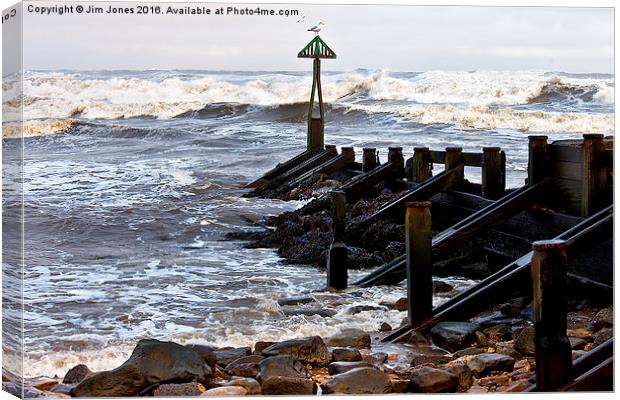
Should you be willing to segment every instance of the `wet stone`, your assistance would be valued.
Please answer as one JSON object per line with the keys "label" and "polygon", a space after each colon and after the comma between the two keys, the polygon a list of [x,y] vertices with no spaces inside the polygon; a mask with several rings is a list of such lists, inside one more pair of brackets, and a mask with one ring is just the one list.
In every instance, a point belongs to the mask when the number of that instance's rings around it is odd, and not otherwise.
{"label": "wet stone", "polygon": [[488,314],[481,315],[476,317],[471,320],[472,323],[479,325],[480,328],[484,329],[498,325],[503,324],[510,326],[514,320],[505,316],[501,311],[495,311]]}
{"label": "wet stone", "polygon": [[411,374],[410,387],[411,391],[418,393],[452,393],[458,391],[459,385],[459,377],[456,375],[448,371],[429,367],[423,367],[416,370]]}
{"label": "wet stone", "polygon": [[373,305],[356,305],[348,308],[347,311],[348,314],[354,315],[364,311],[386,311],[386,307]]}
{"label": "wet stone", "polygon": [[216,364],[225,367],[232,362],[239,358],[251,355],[251,347],[246,347],[236,348],[228,347],[215,350],[214,353],[216,357]]}
{"label": "wet stone", "polygon": [[321,337],[316,336],[306,338],[289,340],[277,343],[263,350],[262,354],[268,357],[276,355],[289,355],[296,359],[305,363],[317,366],[326,366],[331,360],[331,355],[325,343]]}
{"label": "wet stone", "polygon": [[59,382],[56,380],[52,380],[45,378],[41,380],[38,380],[30,385],[36,389],[43,391],[51,391],[54,387],[58,385]]}
{"label": "wet stone", "polygon": [[233,376],[245,377],[252,378],[256,377],[258,373],[258,363],[239,363],[237,364],[231,364],[225,368],[224,372],[228,375]]}
{"label": "wet stone", "polygon": [[61,383],[56,385],[50,390],[55,393],[59,393],[69,395],[71,390],[76,386],[73,384],[65,384]]}
{"label": "wet stone", "polygon": [[380,332],[388,332],[392,330],[392,326],[389,324],[385,322],[382,322],[379,329]]}
{"label": "wet stone", "polygon": [[391,383],[387,374],[374,368],[357,368],[345,373],[339,374],[331,377],[321,385],[322,389],[324,393],[362,394],[385,394],[391,392]]}
{"label": "wet stone", "polygon": [[205,362],[208,365],[213,369],[216,364],[216,356],[215,352],[216,348],[212,346],[204,345],[193,344],[189,344],[185,346],[198,354]]}
{"label": "wet stone", "polygon": [[261,355],[263,350],[275,344],[275,342],[259,341],[255,343],[254,348],[254,352],[252,352],[256,355]]}
{"label": "wet stone", "polygon": [[483,332],[493,341],[495,342],[512,339],[512,332],[510,326],[507,324],[500,324],[484,329]]}
{"label": "wet stone", "polygon": [[388,354],[384,352],[376,352],[378,353],[365,354],[362,356],[362,360],[366,363],[370,364],[375,367],[379,367],[386,362],[388,358]]}
{"label": "wet stone", "polygon": [[245,396],[248,394],[246,388],[239,386],[224,386],[211,389],[209,389],[200,396],[209,397],[218,397],[239,396]]}
{"label": "wet stone", "polygon": [[42,392],[34,388],[29,386],[25,386],[18,382],[2,382],[2,390],[18,398],[37,398],[42,396]]}
{"label": "wet stone", "polygon": [[71,395],[75,397],[123,397],[134,396],[152,385],[162,382],[172,382],[181,383],[194,381],[205,384],[210,383],[212,370],[197,353],[186,347],[172,342],[165,342],[152,339],[140,340],[128,360],[116,369],[96,373],[88,377],[71,390]]}
{"label": "wet stone", "polygon": [[245,388],[247,392],[247,395],[261,395],[262,391],[260,383],[256,380],[252,378],[234,378],[227,382],[222,385],[225,386],[237,386]]}
{"label": "wet stone", "polygon": [[584,347],[587,343],[584,339],[572,337],[569,337],[569,340],[571,347],[572,350],[580,350],[584,348]]}
{"label": "wet stone", "polygon": [[273,376],[281,376],[299,378],[309,378],[310,376],[304,364],[296,360],[289,355],[283,355],[279,356],[267,357],[258,364],[259,372],[256,379],[261,382]]}
{"label": "wet stone", "polygon": [[449,351],[453,352],[477,344],[476,332],[479,327],[475,324],[467,322],[440,322],[431,329],[431,336],[434,344]]}
{"label": "wet stone", "polygon": [[341,332],[325,340],[326,344],[333,347],[346,347],[369,348],[371,343],[371,339],[369,334],[359,329],[346,329]]}
{"label": "wet stone", "polygon": [[396,301],[396,302],[392,303],[382,302],[381,305],[384,305],[391,309],[399,311],[407,311],[408,306],[408,302],[407,298],[401,298]]}
{"label": "wet stone", "polygon": [[515,337],[514,344],[514,348],[521,353],[525,355],[530,355],[530,356],[535,354],[535,349],[534,336],[535,334],[533,326],[527,326],[518,333]]}
{"label": "wet stone", "polygon": [[362,361],[349,361],[351,362],[343,361],[333,362],[329,365],[328,369],[330,375],[335,375],[349,371],[356,368],[369,367],[373,367],[373,365]]}
{"label": "wet stone", "polygon": [[362,361],[362,356],[359,350],[352,348],[340,347],[332,349],[332,361],[336,362],[341,361]]}
{"label": "wet stone", "polygon": [[192,396],[199,396],[206,391],[203,385],[193,382],[188,383],[178,384],[167,384],[161,385],[154,390],[153,396],[160,397],[169,397]]}
{"label": "wet stone", "polygon": [[473,385],[474,379],[473,374],[469,367],[465,363],[461,361],[456,361],[449,364],[443,369],[448,372],[453,374],[459,377],[458,391],[462,392],[466,392]]}
{"label": "wet stone", "polygon": [[433,293],[437,294],[442,293],[448,293],[453,291],[455,287],[445,282],[436,280],[434,281],[433,282]]}
{"label": "wet stone", "polygon": [[471,347],[458,351],[454,353],[455,357],[460,357],[468,355],[474,355],[478,354],[485,353],[485,349],[477,347]]}
{"label": "wet stone", "polygon": [[614,316],[612,307],[602,308],[604,309],[599,310],[595,316],[595,321],[594,325],[596,331],[602,328],[610,328],[613,324],[613,320]]}
{"label": "wet stone", "polygon": [[67,371],[63,380],[62,383],[69,384],[76,384],[82,381],[88,376],[92,374],[92,371],[86,365],[82,364],[78,364]]}
{"label": "wet stone", "polygon": [[315,298],[310,296],[298,296],[296,297],[291,297],[281,298],[277,300],[278,304],[281,306],[290,306],[306,304],[317,302]]}
{"label": "wet stone", "polygon": [[507,355],[492,353],[485,353],[483,354],[475,355],[466,363],[476,377],[482,377],[494,372],[511,372],[514,368],[515,359]]}
{"label": "wet stone", "polygon": [[320,307],[303,307],[285,306],[281,308],[284,315],[287,316],[303,315],[306,316],[313,316],[317,315],[325,318],[329,317],[333,317],[337,312],[333,310]]}
{"label": "wet stone", "polygon": [[273,376],[262,382],[262,395],[312,395],[315,390],[315,383],[310,379],[299,378],[280,376]]}
{"label": "wet stone", "polygon": [[613,337],[613,328],[603,328],[597,332],[594,336],[594,345],[599,345],[603,343],[609,339]]}

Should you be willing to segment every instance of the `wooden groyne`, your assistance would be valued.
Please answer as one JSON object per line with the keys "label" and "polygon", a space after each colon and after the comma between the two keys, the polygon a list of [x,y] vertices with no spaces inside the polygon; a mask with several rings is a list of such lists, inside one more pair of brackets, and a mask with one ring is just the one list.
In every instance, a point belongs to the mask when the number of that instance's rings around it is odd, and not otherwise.
{"label": "wooden groyne", "polygon": [[[573,364],[565,347],[566,325],[566,304],[569,298],[594,296],[600,301],[611,303],[613,265],[611,247],[613,231],[613,137],[589,134],[578,140],[561,140],[550,142],[546,136],[529,136],[528,175],[522,188],[506,190],[506,154],[498,147],[483,148],[479,153],[464,152],[458,146],[435,151],[425,147],[414,147],[411,156],[406,158],[402,147],[389,147],[387,163],[379,163],[376,148],[364,148],[359,163],[353,148],[343,146],[339,154],[334,146],[304,152],[253,182],[254,195],[285,198],[284,194],[305,187],[315,188],[335,177],[340,184],[310,201],[304,213],[323,212],[332,217],[331,240],[325,251],[328,287],[343,289],[348,286],[347,269],[351,267],[347,251],[350,244],[370,235],[386,224],[402,227],[403,252],[352,284],[357,286],[388,285],[407,280],[408,323],[384,337],[385,342],[408,340],[413,331],[426,335],[438,322],[471,318],[491,306],[523,294],[534,299],[537,343],[559,343],[548,348],[537,344],[537,382],[528,390],[608,390],[611,381],[594,377],[608,377],[614,355],[602,350],[602,364],[593,365],[587,358],[596,355],[588,353]],[[474,241],[498,267],[476,285],[454,296],[438,307],[432,308],[433,276],[443,266],[449,264],[457,275],[460,267],[454,263]],[[480,167],[481,184],[467,181],[465,167]],[[376,206],[360,216],[351,219],[351,211],[370,201]],[[390,188],[393,193],[385,203],[378,201],[381,188]],[[434,164],[444,164],[443,172],[432,174]]]}

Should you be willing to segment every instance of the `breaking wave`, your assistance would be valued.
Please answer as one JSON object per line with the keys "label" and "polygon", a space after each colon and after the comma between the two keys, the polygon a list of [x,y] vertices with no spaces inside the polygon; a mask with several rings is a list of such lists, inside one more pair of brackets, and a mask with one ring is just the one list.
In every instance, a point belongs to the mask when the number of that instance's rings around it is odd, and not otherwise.
{"label": "breaking wave", "polygon": [[[359,71],[344,73],[327,73],[323,80],[323,96],[328,105],[327,111],[342,116],[352,112],[368,114],[390,112],[413,122],[453,124],[480,129],[504,128],[529,131],[608,132],[613,130],[612,110],[614,99],[613,77],[594,75],[576,76],[562,73],[490,71],[465,72],[451,71],[430,71],[422,73],[395,73],[382,70],[373,72]],[[305,74],[285,73],[251,73],[245,74],[205,73],[180,74],[174,71],[160,72],[152,76],[144,73],[120,73],[101,76],[93,73],[43,72],[27,72],[23,82],[24,98],[7,97],[3,103],[5,115],[18,115],[19,108],[23,103],[24,117],[28,122],[24,129],[25,136],[66,132],[75,120],[118,119],[145,117],[163,119],[180,118],[228,118],[248,115],[263,120],[297,123],[305,120],[310,88],[310,77]],[[14,135],[15,127],[3,126],[3,137]],[[3,86],[5,93],[17,93],[11,82]]]}

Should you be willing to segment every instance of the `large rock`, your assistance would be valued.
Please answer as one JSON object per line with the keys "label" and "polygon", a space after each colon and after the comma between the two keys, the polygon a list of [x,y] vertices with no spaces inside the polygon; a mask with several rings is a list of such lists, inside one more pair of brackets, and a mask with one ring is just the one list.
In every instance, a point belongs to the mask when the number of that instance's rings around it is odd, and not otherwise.
{"label": "large rock", "polygon": [[411,366],[415,367],[420,366],[426,364],[445,364],[453,359],[452,354],[440,348],[426,345],[427,346],[419,346],[414,349],[411,354],[412,356],[410,363]]}
{"label": "large rock", "polygon": [[260,355],[251,355],[249,356],[242,357],[228,364],[225,369],[224,372],[229,375],[234,376],[254,378],[258,373],[258,363],[264,359],[264,357]]}
{"label": "large rock", "polygon": [[232,362],[239,358],[251,355],[252,351],[250,347],[245,347],[237,348],[228,347],[215,350],[214,353],[216,357],[216,363],[222,367],[225,367]]}
{"label": "large rock", "polygon": [[599,310],[595,316],[595,321],[594,325],[596,331],[602,328],[610,328],[613,324],[613,317],[614,319],[613,307],[603,308],[603,309]]}
{"label": "large rock", "polygon": [[458,390],[461,392],[466,392],[472,386],[474,381],[474,377],[472,372],[468,366],[463,362],[459,360],[452,363],[445,367],[444,370],[455,375],[459,376],[459,381]]}
{"label": "large rock", "polygon": [[162,382],[172,382],[179,383],[195,381],[205,384],[209,383],[211,376],[211,369],[197,353],[187,347],[171,342],[164,342],[152,339],[139,341],[136,347],[128,360],[116,369],[100,372],[89,376],[72,389],[71,395],[75,397],[125,397],[138,395],[141,391],[154,384]]}
{"label": "large rock", "polygon": [[601,328],[594,336],[594,345],[599,345],[603,343],[609,339],[613,337],[613,328]]}
{"label": "large rock", "polygon": [[314,381],[310,379],[290,377],[280,376],[273,376],[262,382],[262,395],[312,395],[315,391],[315,385]]}
{"label": "large rock", "polygon": [[440,322],[431,328],[431,336],[434,344],[451,352],[454,352],[477,344],[477,339],[476,332],[478,329],[478,325],[467,322]]}
{"label": "large rock", "polygon": [[304,364],[296,360],[292,357],[288,355],[284,355],[280,356],[269,357],[261,361],[258,366],[259,370],[257,377],[258,382],[262,382],[273,376],[281,376],[297,378],[310,378],[310,375]]}
{"label": "large rock", "polygon": [[346,329],[339,333],[331,337],[326,339],[326,344],[333,347],[346,347],[369,348],[371,343],[370,335],[362,330],[353,328],[351,329]]}
{"label": "large rock", "polygon": [[512,332],[510,326],[507,324],[500,324],[484,329],[484,334],[493,341],[496,342],[500,341],[509,340],[512,338]]}
{"label": "large rock", "polygon": [[334,362],[343,361],[362,361],[362,356],[359,350],[351,348],[340,347],[332,349],[332,359]]}
{"label": "large rock", "polygon": [[533,356],[535,353],[535,343],[534,341],[535,331],[533,326],[525,326],[516,336],[514,342],[514,348],[522,354],[527,355]]}
{"label": "large rock", "polygon": [[62,383],[69,384],[76,384],[82,381],[88,376],[92,374],[92,371],[86,365],[82,364],[78,364],[67,371],[63,380]]}
{"label": "large rock", "polygon": [[245,388],[247,391],[247,395],[258,395],[262,394],[261,384],[256,380],[252,378],[235,378],[223,384],[223,386],[236,386]]}
{"label": "large rock", "polygon": [[410,381],[410,387],[411,391],[419,393],[447,393],[456,392],[459,387],[459,376],[448,371],[429,367],[423,367],[416,370],[412,373]]}
{"label": "large rock", "polygon": [[328,393],[359,394],[385,394],[391,392],[391,383],[387,374],[374,368],[357,368],[342,374],[335,375],[330,378],[321,385],[323,392]]}
{"label": "large rock", "polygon": [[240,396],[244,396],[248,394],[246,389],[244,387],[236,386],[224,386],[215,388],[206,391],[200,396],[209,397],[224,397],[233,396],[235,397]]}
{"label": "large rock", "polygon": [[161,385],[154,390],[153,396],[158,397],[178,397],[195,396],[199,396],[207,390],[201,384],[194,382],[188,382],[190,383],[174,384],[167,384]]}
{"label": "large rock", "polygon": [[308,307],[286,306],[282,306],[281,310],[285,316],[298,316],[296,315],[312,316],[317,315],[325,318],[332,317],[338,313],[334,310],[328,309],[321,307]]}
{"label": "large rock", "polygon": [[494,372],[511,372],[514,368],[515,359],[507,355],[494,353],[483,353],[485,354],[474,355],[467,363],[467,365],[476,377],[482,377]]}
{"label": "large rock", "polygon": [[339,362],[332,362],[329,366],[328,370],[330,375],[335,375],[349,371],[356,368],[369,367],[373,367],[373,365],[362,361],[354,361],[350,362],[343,361]]}
{"label": "large rock", "polygon": [[254,350],[253,354],[258,355],[262,355],[262,351],[267,348],[275,344],[275,342],[261,341],[257,341],[254,346]]}
{"label": "large rock", "polygon": [[189,344],[185,346],[187,347],[195,352],[202,357],[205,362],[213,369],[215,368],[217,358],[216,357],[215,352],[216,348],[212,346],[195,344]]}
{"label": "large rock", "polygon": [[277,343],[263,350],[262,354],[267,357],[277,355],[289,355],[296,359],[305,363],[317,366],[326,366],[331,361],[331,355],[324,341],[318,335],[306,338],[289,340]]}

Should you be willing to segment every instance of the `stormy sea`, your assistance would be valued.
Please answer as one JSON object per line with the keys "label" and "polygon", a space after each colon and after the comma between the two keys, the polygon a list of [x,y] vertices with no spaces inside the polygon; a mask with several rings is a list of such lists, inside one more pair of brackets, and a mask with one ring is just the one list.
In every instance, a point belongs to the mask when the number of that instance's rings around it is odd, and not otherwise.
{"label": "stormy sea", "polygon": [[[407,313],[373,307],[352,314],[351,306],[376,305],[405,296],[405,285],[317,293],[318,307],[335,310],[333,315],[284,315],[276,299],[310,292],[325,286],[325,272],[312,266],[285,264],[274,249],[246,249],[243,242],[224,238],[226,233],[261,229],[250,222],[300,207],[303,203],[243,197],[244,185],[277,164],[305,150],[306,116],[311,80],[308,72],[152,71],[27,71],[23,78],[23,97],[20,83],[4,77],[3,166],[19,165],[23,143],[24,288],[8,287],[19,282],[21,265],[6,250],[3,266],[5,277],[5,350],[9,357],[19,343],[22,330],[18,296],[23,292],[24,376],[63,374],[72,366],[83,362],[96,371],[120,366],[140,338],[152,337],[180,342],[238,346],[312,335],[332,335],[349,326],[376,332],[383,321],[396,328]],[[403,146],[405,157],[411,157],[415,145],[439,149],[452,145],[479,152],[483,146],[500,146],[507,154],[507,187],[522,186],[527,170],[527,134],[549,134],[550,140],[581,137],[583,133],[613,134],[614,76],[603,74],[581,74],[539,71],[404,72],[358,70],[323,73],[323,94],[327,105],[325,143],[353,147],[360,155],[362,147],[377,147],[381,161],[386,159],[388,146]],[[20,185],[11,185],[11,176],[5,174],[3,208],[6,214],[21,208]],[[458,289],[474,282],[457,276],[443,279]],[[478,170],[466,169],[467,179],[479,182]],[[369,271],[351,271],[351,280]],[[16,243],[5,235],[5,248]],[[19,119],[23,110],[23,142]]]}

